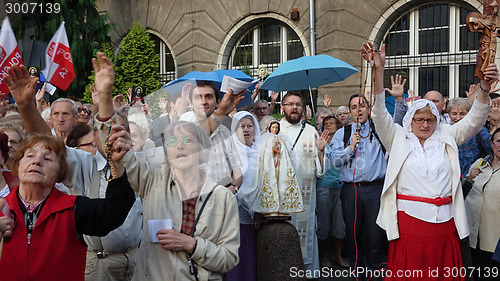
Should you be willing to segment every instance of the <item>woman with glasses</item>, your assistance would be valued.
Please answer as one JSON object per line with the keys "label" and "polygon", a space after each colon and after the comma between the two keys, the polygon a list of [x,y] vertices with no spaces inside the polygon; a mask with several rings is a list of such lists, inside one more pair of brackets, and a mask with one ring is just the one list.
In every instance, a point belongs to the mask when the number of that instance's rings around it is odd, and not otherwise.
{"label": "woman with glasses", "polygon": [[[168,126],[163,135],[167,163],[158,168],[154,168],[145,156],[129,151],[123,159],[131,185],[143,200],[143,234],[136,261],[137,262],[133,280],[222,280],[222,274],[230,270],[238,263],[239,231],[238,204],[230,190],[214,182],[207,175],[204,168],[208,162],[210,142],[204,131],[191,122],[178,122]],[[120,132],[111,135],[109,142],[130,142],[130,135],[117,124],[112,127]],[[172,229],[163,228],[157,231],[150,228],[149,220],[172,219]],[[105,134],[110,123],[99,123],[98,128]],[[158,242],[152,242],[151,236],[157,238]]]}
{"label": "woman with glasses", "polygon": [[90,126],[86,124],[78,124],[74,126],[67,138],[66,143],[67,146],[72,147],[83,150],[95,155],[97,150],[94,141],[94,132]]}
{"label": "woman with glasses", "polygon": [[[374,65],[374,88],[375,100],[372,112],[372,118],[381,141],[389,154],[387,172],[381,197],[381,206],[376,223],[386,231],[389,242],[389,251],[387,269],[392,275],[386,274],[385,280],[466,280],[463,266],[460,240],[469,235],[464,200],[460,183],[460,169],[458,155],[458,147],[477,133],[485,122],[490,107],[488,94],[491,85],[498,77],[498,69],[493,63],[483,72],[487,80],[481,80],[475,102],[465,118],[453,125],[441,124],[439,111],[431,101],[423,99],[413,102],[404,118],[402,127],[394,123],[385,106],[383,79],[385,58],[385,46],[383,45],[380,52],[370,43],[365,43],[361,49],[363,58]],[[419,269],[423,275],[401,276],[396,272],[415,272]]]}

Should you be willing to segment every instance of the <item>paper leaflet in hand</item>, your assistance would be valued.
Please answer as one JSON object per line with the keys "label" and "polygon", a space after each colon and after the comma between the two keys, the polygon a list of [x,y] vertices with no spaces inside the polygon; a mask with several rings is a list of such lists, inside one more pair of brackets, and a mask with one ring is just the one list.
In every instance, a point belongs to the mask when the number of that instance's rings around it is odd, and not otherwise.
{"label": "paper leaflet in hand", "polygon": [[256,80],[249,82],[244,81],[228,76],[224,75],[222,82],[222,84],[220,90],[222,92],[228,92],[230,88],[231,89],[233,90],[233,94],[236,95],[243,91],[243,90],[248,88],[253,85],[257,84],[260,81]]}
{"label": "paper leaflet in hand", "polygon": [[160,219],[156,220],[148,220],[149,238],[151,243],[158,243],[159,241],[157,237],[157,234],[159,230],[164,229],[172,229],[172,219]]}

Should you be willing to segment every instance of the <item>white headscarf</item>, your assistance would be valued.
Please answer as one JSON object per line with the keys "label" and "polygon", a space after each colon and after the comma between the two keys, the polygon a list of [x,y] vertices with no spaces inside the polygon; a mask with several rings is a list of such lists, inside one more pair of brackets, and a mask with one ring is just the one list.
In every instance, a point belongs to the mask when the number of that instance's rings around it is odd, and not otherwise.
{"label": "white headscarf", "polygon": [[[236,152],[240,159],[241,170],[244,175],[248,168],[248,164],[249,160],[257,150],[257,146],[256,145],[257,141],[260,137],[260,130],[258,121],[254,115],[247,111],[241,111],[236,113],[232,119],[231,127],[231,131],[234,142],[238,152]],[[254,127],[254,141],[251,147],[247,146],[239,140],[236,132],[239,126],[241,119],[248,116],[251,117]]]}
{"label": "white headscarf", "polygon": [[[414,163],[417,163],[421,172],[422,177],[432,180],[436,180],[439,174],[440,165],[444,161],[445,153],[445,146],[440,129],[440,115],[434,103],[425,99],[420,99],[413,102],[403,119],[403,127],[407,133],[410,156],[414,158]],[[429,105],[433,114],[437,119],[437,121],[432,134],[425,142],[423,148],[419,139],[412,131],[411,125],[416,111],[426,106]]]}

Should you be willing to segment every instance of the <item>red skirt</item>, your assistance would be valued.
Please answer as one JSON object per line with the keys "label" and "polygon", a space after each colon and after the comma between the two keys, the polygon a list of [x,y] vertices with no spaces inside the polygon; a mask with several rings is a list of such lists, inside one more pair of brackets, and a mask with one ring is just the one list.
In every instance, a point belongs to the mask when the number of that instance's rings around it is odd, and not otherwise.
{"label": "red skirt", "polygon": [[438,281],[461,281],[465,280],[466,273],[462,263],[462,256],[460,242],[454,221],[454,219],[444,223],[429,223],[410,216],[403,212],[398,210],[398,225],[400,234],[400,238],[389,242],[389,250],[387,270],[384,275],[386,281],[392,280],[403,281],[425,281],[429,280]]}

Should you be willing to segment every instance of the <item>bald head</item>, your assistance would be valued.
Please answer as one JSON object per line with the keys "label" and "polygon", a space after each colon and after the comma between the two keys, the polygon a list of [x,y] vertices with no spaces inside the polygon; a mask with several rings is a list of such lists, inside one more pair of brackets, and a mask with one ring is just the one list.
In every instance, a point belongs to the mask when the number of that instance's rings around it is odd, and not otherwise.
{"label": "bald head", "polygon": [[445,108],[445,101],[443,96],[440,92],[436,91],[429,91],[424,95],[424,99],[426,99],[432,101],[436,106],[440,114],[443,114],[443,112]]}

